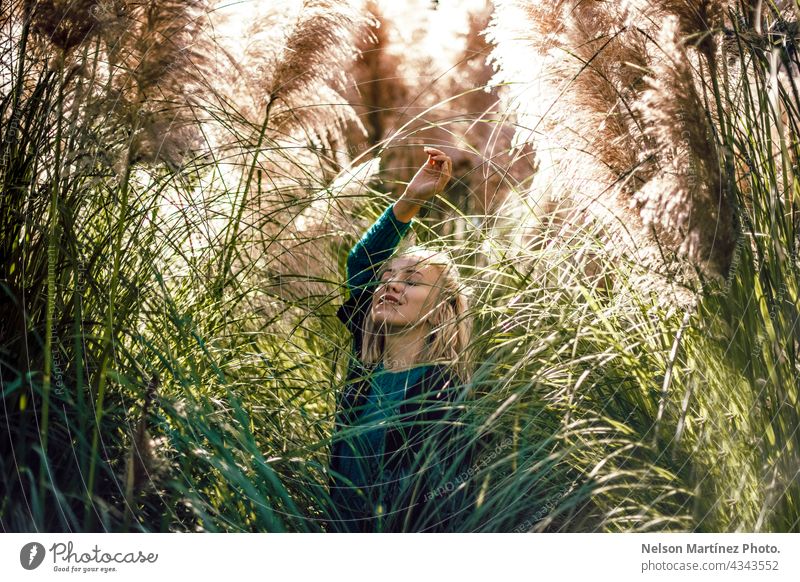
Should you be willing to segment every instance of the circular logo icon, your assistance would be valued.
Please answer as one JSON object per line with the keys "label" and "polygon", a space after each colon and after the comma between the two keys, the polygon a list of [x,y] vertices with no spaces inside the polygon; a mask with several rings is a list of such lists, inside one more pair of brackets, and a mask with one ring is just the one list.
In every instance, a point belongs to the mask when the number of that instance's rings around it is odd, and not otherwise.
{"label": "circular logo icon", "polygon": [[20,553],[20,562],[23,568],[27,570],[32,570],[41,565],[45,557],[45,549],[42,544],[35,542],[30,542],[23,546]]}

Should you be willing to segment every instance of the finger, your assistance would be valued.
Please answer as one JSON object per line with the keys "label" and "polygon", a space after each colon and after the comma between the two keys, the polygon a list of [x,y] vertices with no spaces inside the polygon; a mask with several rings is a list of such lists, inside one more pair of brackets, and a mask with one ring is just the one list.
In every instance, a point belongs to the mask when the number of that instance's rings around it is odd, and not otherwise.
{"label": "finger", "polygon": [[441,172],[441,175],[443,183],[443,187],[451,179],[452,175],[452,163],[449,159],[444,162]]}
{"label": "finger", "polygon": [[446,155],[442,151],[436,148],[430,147],[426,147],[425,146],[424,151],[430,155],[435,155],[433,156],[442,155]]}
{"label": "finger", "polygon": [[434,158],[433,157],[432,164],[433,167],[436,171],[441,172],[444,170],[445,164],[445,160]]}

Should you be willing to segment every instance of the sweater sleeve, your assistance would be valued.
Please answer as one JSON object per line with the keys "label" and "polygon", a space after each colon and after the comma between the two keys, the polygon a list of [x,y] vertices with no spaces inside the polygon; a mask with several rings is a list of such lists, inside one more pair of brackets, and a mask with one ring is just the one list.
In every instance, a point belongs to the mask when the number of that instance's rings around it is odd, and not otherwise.
{"label": "sweater sleeve", "polygon": [[347,287],[350,295],[337,312],[338,317],[355,335],[360,328],[361,321],[377,279],[377,272],[383,262],[390,257],[397,246],[410,227],[413,220],[408,222],[402,222],[394,215],[392,203],[365,233],[349,252],[347,260]]}

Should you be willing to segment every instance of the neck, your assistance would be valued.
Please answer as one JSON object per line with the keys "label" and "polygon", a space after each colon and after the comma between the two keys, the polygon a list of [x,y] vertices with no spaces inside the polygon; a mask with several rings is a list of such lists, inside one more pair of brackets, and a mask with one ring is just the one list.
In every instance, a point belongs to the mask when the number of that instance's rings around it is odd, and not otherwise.
{"label": "neck", "polygon": [[387,370],[395,370],[408,368],[418,363],[425,348],[427,335],[430,331],[429,326],[423,325],[397,331],[392,328],[388,329],[384,337],[383,367]]}

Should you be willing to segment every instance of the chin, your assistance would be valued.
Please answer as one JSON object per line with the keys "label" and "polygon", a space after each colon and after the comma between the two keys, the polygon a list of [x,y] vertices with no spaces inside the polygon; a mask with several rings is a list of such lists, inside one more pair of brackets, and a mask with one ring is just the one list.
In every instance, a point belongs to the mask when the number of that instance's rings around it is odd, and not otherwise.
{"label": "chin", "polygon": [[380,325],[391,326],[398,326],[405,325],[405,322],[393,317],[385,317],[381,314],[376,314],[378,315],[373,315],[373,320],[376,324]]}
{"label": "chin", "polygon": [[399,327],[403,327],[408,325],[408,323],[403,317],[398,314],[386,314],[380,309],[372,312],[372,319],[376,324],[381,325]]}

